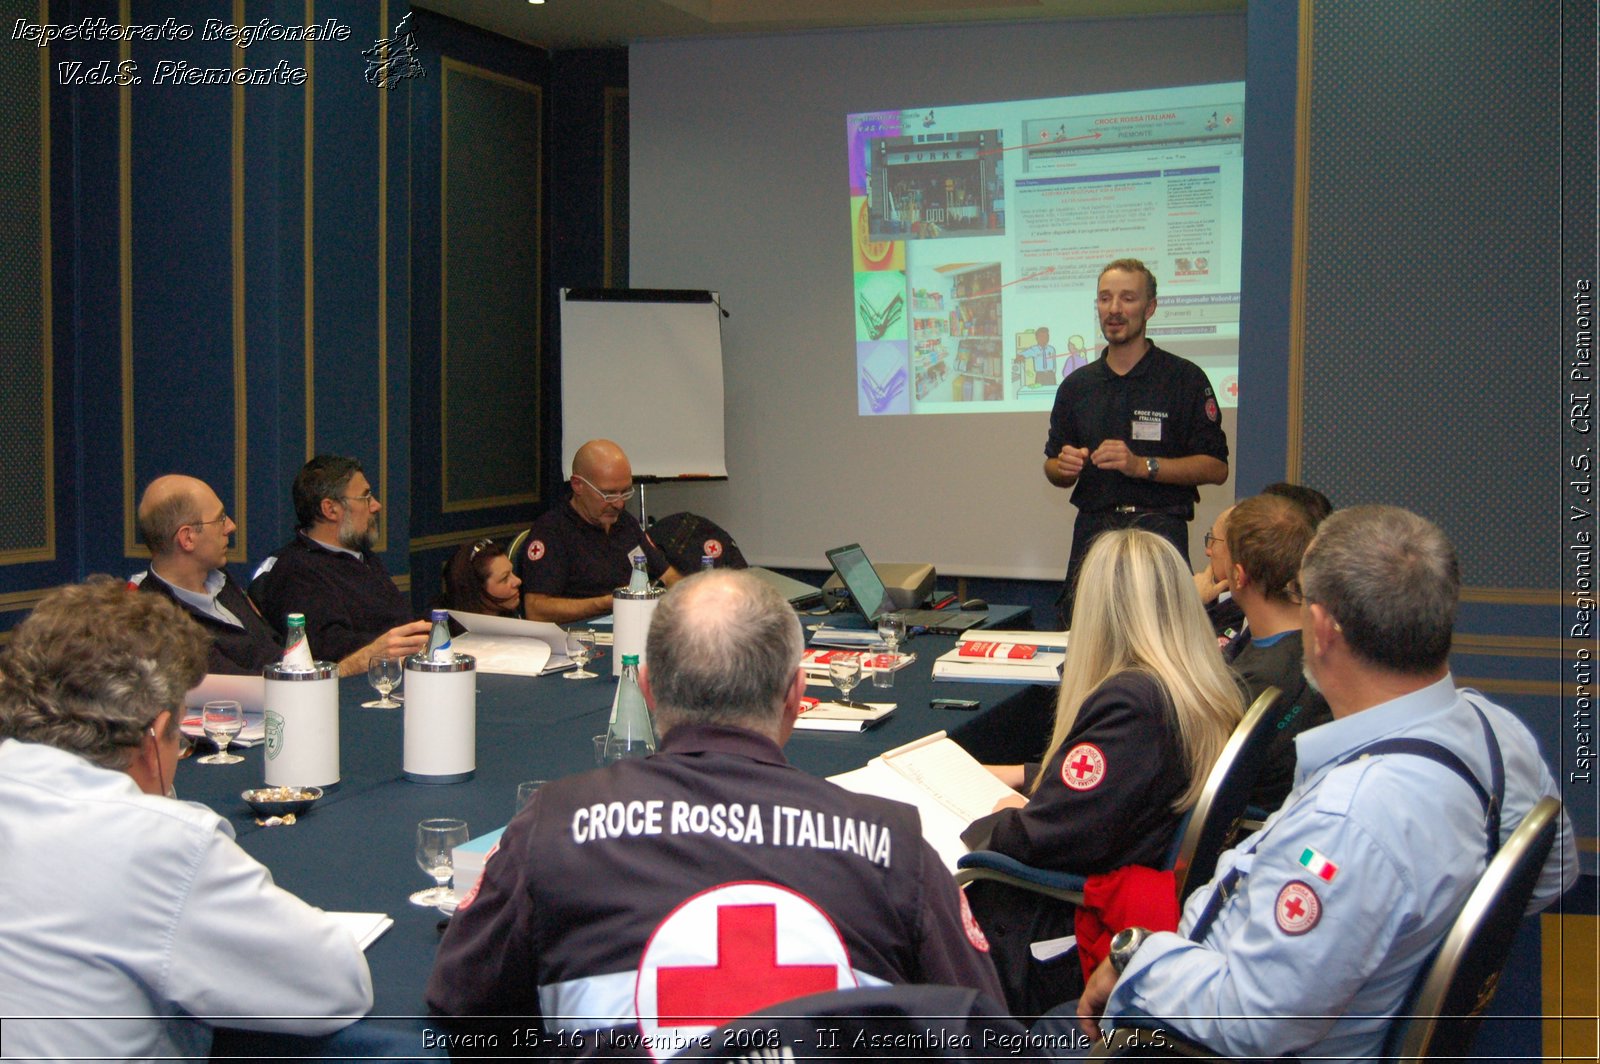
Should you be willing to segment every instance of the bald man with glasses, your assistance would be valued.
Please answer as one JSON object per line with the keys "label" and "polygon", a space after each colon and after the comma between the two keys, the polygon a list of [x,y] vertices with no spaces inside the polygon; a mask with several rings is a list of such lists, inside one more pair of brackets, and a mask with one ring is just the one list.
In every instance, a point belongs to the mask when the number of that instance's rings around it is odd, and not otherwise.
{"label": "bald man with glasses", "polygon": [[141,591],[162,595],[181,606],[198,622],[211,640],[207,672],[254,675],[282,654],[280,639],[253,602],[225,570],[230,539],[237,528],[213,488],[197,478],[175,474],[158,477],[147,486],[138,508],[139,532],[153,555],[149,569],[131,579]]}
{"label": "bald man with glasses", "polygon": [[612,609],[612,590],[627,584],[632,571],[631,554],[642,551],[651,577],[669,586],[681,578],[625,506],[634,494],[631,465],[621,447],[609,440],[599,439],[586,442],[573,457],[570,499],[541,515],[532,525],[516,563],[523,587],[524,615],[527,619],[566,623],[603,615]]}

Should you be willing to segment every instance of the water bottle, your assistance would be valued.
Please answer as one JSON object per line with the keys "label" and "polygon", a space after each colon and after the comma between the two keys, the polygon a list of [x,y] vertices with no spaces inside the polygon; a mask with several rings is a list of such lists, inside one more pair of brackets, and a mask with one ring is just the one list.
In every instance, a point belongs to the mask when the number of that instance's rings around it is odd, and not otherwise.
{"label": "water bottle", "polygon": [[648,593],[650,585],[646,556],[642,549],[637,547],[629,554],[632,570],[628,587],[629,592],[640,594]]}
{"label": "water bottle", "polygon": [[306,672],[314,670],[316,665],[307,640],[304,615],[300,613],[291,613],[287,618],[286,644],[282,659],[282,667],[285,671],[298,672]]}
{"label": "water bottle", "polygon": [[447,610],[437,609],[431,612],[432,628],[430,632],[426,654],[427,660],[440,663],[451,663],[456,659],[451,644],[451,635],[449,627]]}
{"label": "water bottle", "polygon": [[649,712],[638,679],[638,656],[630,654],[623,657],[623,669],[604,746],[603,759],[607,764],[624,758],[648,756],[656,752],[657,742]]}

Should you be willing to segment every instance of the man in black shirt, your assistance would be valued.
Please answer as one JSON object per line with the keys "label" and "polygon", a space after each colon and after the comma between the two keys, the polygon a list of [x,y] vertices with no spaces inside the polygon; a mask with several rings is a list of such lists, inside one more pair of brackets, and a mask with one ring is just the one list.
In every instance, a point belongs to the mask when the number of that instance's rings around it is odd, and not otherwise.
{"label": "man in black shirt", "polygon": [[1188,528],[1200,484],[1222,484],[1228,476],[1228,447],[1215,397],[1202,369],[1157,347],[1146,337],[1146,324],[1156,309],[1156,281],[1146,266],[1135,258],[1112,261],[1099,276],[1096,302],[1101,329],[1108,343],[1099,360],[1071,374],[1058,388],[1045,450],[1044,475],[1055,486],[1075,489],[1071,500],[1079,512],[1074,529],[1071,557],[1060,602],[1061,624],[1069,626],[1077,569],[1093,536],[1109,528],[1139,526],[1163,536],[1188,558]]}
{"label": "man in black shirt", "polygon": [[915,807],[849,791],[790,766],[781,751],[803,706],[802,631],[794,612],[778,593],[745,571],[717,570],[692,576],[664,596],[652,618],[641,681],[663,739],[658,753],[545,784],[513,819],[444,933],[426,994],[431,1013],[452,1017],[505,1017],[513,1027],[590,1045],[594,1032],[622,1029],[654,1040],[693,1036],[724,1021],[797,996],[865,984],[940,984],[972,987],[998,1002],[1000,991],[984,938],[942,861],[924,838]]}
{"label": "man in black shirt", "polygon": [[1297,580],[1301,559],[1316,530],[1306,510],[1287,497],[1265,494],[1244,500],[1226,513],[1225,542],[1212,542],[1213,562],[1228,574],[1228,583],[1248,622],[1247,636],[1230,663],[1245,681],[1252,700],[1270,685],[1281,689],[1279,708],[1288,707],[1276,731],[1249,804],[1269,813],[1276,810],[1292,786],[1296,759],[1294,736],[1332,718],[1327,702],[1307,685],[1302,666],[1301,620]]}
{"label": "man in black shirt", "polygon": [[150,482],[141,498],[137,515],[141,536],[153,554],[149,570],[132,579],[141,591],[163,595],[181,606],[200,624],[212,641],[207,667],[208,673],[255,674],[281,654],[279,639],[242,588],[225,571],[229,539],[237,528],[214,491],[206,483],[190,476],[165,475]]}
{"label": "man in black shirt", "polygon": [[300,528],[297,537],[263,562],[256,572],[249,590],[270,624],[283,634],[289,613],[305,614],[307,640],[317,660],[338,661],[341,675],[363,674],[371,657],[401,658],[426,648],[430,622],[419,620],[375,553],[376,519],[382,508],[355,458],[321,454],[308,461],[296,477],[292,491]]}
{"label": "man in black shirt", "polygon": [[637,550],[644,555],[650,575],[669,587],[681,578],[625,506],[634,493],[631,465],[621,447],[609,440],[600,439],[587,442],[573,456],[570,498],[535,519],[516,564],[523,587],[524,617],[563,624],[602,615],[612,609],[612,590],[628,584],[632,569],[630,557]]}

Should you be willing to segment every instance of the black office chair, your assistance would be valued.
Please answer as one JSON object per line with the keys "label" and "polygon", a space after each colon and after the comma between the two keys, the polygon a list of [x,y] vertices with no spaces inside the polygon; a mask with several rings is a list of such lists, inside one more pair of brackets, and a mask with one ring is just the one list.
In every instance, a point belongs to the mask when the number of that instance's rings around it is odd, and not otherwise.
{"label": "black office chair", "polygon": [[[1538,802],[1501,847],[1466,900],[1431,961],[1422,968],[1407,1005],[1398,1013],[1386,1039],[1384,1061],[1469,1060],[1472,1041],[1510,955],[1511,946],[1558,831],[1561,802],[1548,796]],[[1137,1057],[1142,1059],[1195,1058],[1226,1060],[1198,1045],[1182,1041],[1168,1025],[1119,1027],[1105,1045],[1097,1046],[1090,1058]],[[1163,1033],[1158,1040],[1150,1036],[1155,1028]]]}
{"label": "black office chair", "polygon": [[709,1045],[684,1050],[675,1059],[721,1061],[902,1058],[960,1060],[1001,1057],[1016,1058],[1026,1045],[1026,1030],[999,1005],[971,988],[916,984],[839,990],[793,999],[729,1022],[708,1034]]}
{"label": "black office chair", "polygon": [[[1212,767],[1198,802],[1182,821],[1164,867],[1174,870],[1180,906],[1190,892],[1210,879],[1221,853],[1230,845],[1281,714],[1277,687],[1269,687],[1251,704]],[[992,851],[975,851],[960,857],[955,877],[958,884],[990,880],[1073,904],[1082,904],[1084,876],[1036,868]]]}

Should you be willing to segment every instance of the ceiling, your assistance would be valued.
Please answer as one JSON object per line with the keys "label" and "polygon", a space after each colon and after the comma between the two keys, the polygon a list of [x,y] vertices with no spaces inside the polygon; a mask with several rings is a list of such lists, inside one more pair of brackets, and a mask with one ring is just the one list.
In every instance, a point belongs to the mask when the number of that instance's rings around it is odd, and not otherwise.
{"label": "ceiling", "polygon": [[785,32],[1101,17],[1244,12],[1247,0],[847,0],[547,0],[539,4],[513,0],[418,0],[417,6],[507,37],[550,50],[625,46],[636,41],[658,38],[780,33]]}

